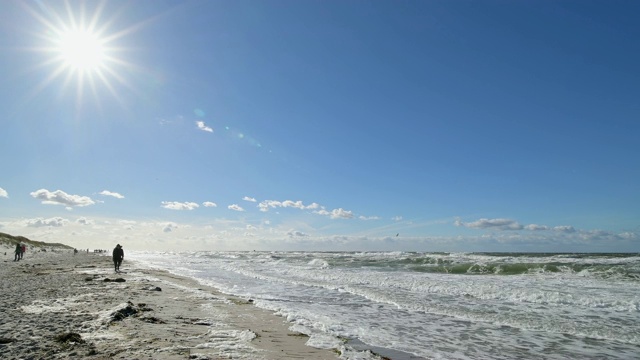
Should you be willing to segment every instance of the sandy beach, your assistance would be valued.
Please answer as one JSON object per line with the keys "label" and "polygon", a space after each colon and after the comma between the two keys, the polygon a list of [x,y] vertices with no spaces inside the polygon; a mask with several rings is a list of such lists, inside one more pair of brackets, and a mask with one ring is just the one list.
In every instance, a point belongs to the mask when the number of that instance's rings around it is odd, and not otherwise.
{"label": "sandy beach", "polygon": [[338,359],[339,352],[332,349],[318,349],[305,345],[307,336],[291,331],[285,319],[253,306],[251,299],[242,299],[220,293],[216,289],[199,284],[194,281],[157,270],[141,268],[125,258],[120,273],[115,273],[110,256],[81,252],[74,255],[72,251],[27,252],[23,260],[14,262],[12,250],[8,250],[0,266],[0,359],[11,359]]}

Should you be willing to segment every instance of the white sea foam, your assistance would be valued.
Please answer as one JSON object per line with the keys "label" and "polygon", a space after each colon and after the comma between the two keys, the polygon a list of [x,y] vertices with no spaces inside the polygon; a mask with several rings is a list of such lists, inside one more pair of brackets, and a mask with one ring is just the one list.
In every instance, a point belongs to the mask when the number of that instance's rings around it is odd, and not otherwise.
{"label": "white sea foam", "polygon": [[[569,357],[623,359],[640,357],[640,299],[636,290],[639,283],[633,276],[640,267],[640,256],[548,256],[473,254],[361,253],[238,253],[189,253],[158,256],[152,253],[133,254],[139,261],[197,278],[230,294],[254,299],[256,305],[273,311],[289,320],[293,327],[310,336],[309,343],[315,346],[334,346],[344,338],[355,339],[371,346],[434,359],[491,359],[536,358],[563,359]],[[369,356],[365,350],[354,348],[354,342],[341,345],[345,360]],[[182,269],[170,269],[170,263],[182,263]]]}
{"label": "white sea foam", "polygon": [[69,311],[69,309],[80,305],[98,296],[97,294],[91,293],[77,296],[65,298],[43,299],[34,301],[30,304],[19,307],[24,312],[37,314],[51,312],[62,312]]}

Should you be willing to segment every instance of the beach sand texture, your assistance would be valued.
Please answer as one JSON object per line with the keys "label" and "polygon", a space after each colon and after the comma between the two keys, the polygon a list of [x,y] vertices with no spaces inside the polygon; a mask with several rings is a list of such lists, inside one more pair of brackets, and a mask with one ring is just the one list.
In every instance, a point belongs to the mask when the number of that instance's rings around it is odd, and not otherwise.
{"label": "beach sand texture", "polygon": [[338,359],[338,352],[330,349],[318,349],[305,345],[307,336],[290,331],[285,319],[253,306],[250,301],[223,294],[214,289],[166,272],[141,268],[125,259],[120,273],[115,274],[110,256],[81,252],[75,255],[69,250],[62,252],[27,252],[23,260],[14,262],[12,253],[8,250],[0,267],[0,359],[11,359]]}

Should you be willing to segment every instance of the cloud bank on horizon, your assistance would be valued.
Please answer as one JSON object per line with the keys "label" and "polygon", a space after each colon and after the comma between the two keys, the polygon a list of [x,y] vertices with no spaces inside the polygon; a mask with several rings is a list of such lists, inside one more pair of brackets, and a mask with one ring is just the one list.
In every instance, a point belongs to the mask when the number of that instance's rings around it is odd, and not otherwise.
{"label": "cloud bank on horizon", "polygon": [[[106,246],[105,242],[129,243],[129,248],[142,250],[151,246],[155,249],[171,250],[178,246],[189,246],[194,250],[323,250],[327,248],[352,251],[366,249],[374,251],[471,251],[506,249],[523,249],[531,251],[540,251],[541,247],[566,251],[576,246],[589,246],[597,248],[614,244],[624,247],[629,246],[640,240],[640,234],[633,231],[614,232],[594,229],[576,229],[570,225],[560,225],[522,224],[512,219],[502,218],[482,218],[471,221],[463,221],[458,217],[440,223],[450,227],[456,227],[474,230],[480,233],[461,236],[393,235],[397,231],[404,231],[417,225],[412,221],[404,221],[398,216],[388,219],[396,224],[392,227],[384,226],[376,229],[367,235],[324,235],[321,228],[313,228],[310,221],[301,225],[304,229],[291,228],[289,224],[272,225],[272,221],[264,218],[230,220],[225,216],[209,219],[197,224],[164,220],[144,221],[111,218],[79,216],[57,216],[48,218],[13,219],[0,222],[0,228],[20,234],[30,234],[43,241],[78,240],[87,246],[98,248]],[[307,205],[300,201],[259,200],[245,195],[241,200],[255,204],[253,213],[262,216],[271,209],[287,208],[296,209],[311,216],[321,215],[334,221],[382,221],[378,216],[356,216],[350,211],[339,208],[329,211],[315,201]],[[62,205],[68,208],[102,204],[88,196],[69,194],[61,190],[52,191],[40,189],[30,193],[31,197],[41,201],[42,205]],[[170,210],[189,211],[200,209],[200,205],[195,202],[162,201],[159,207]],[[104,189],[99,195],[122,199],[126,196]],[[231,204],[226,207],[230,212],[249,212],[237,204]],[[214,202],[204,201],[202,207],[218,207]],[[165,237],[179,234],[179,238],[169,240]]]}
{"label": "cloud bank on horizon", "polygon": [[[1,36],[6,40],[0,58],[8,78],[0,87],[0,108],[3,175],[0,179],[0,231],[85,248],[110,248],[113,243],[126,243],[129,249],[431,251],[640,252],[640,174],[637,167],[640,83],[638,72],[640,25],[632,15],[640,12],[640,3],[521,2],[462,4],[454,2],[410,2],[399,8],[395,2],[290,2],[286,13],[270,2],[252,3],[252,16],[240,1],[200,1],[176,6],[151,2],[117,3],[74,0],[64,3],[0,3]],[[90,34],[91,46],[59,46],[68,31]],[[97,53],[83,53],[82,48],[93,48]]]}

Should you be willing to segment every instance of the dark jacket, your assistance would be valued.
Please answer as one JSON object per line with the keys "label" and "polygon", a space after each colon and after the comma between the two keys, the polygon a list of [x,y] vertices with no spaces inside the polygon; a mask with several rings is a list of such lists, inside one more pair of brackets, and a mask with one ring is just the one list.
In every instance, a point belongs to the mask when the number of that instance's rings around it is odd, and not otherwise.
{"label": "dark jacket", "polygon": [[124,252],[121,246],[116,246],[113,251],[113,259],[116,260],[122,260],[124,256]]}

